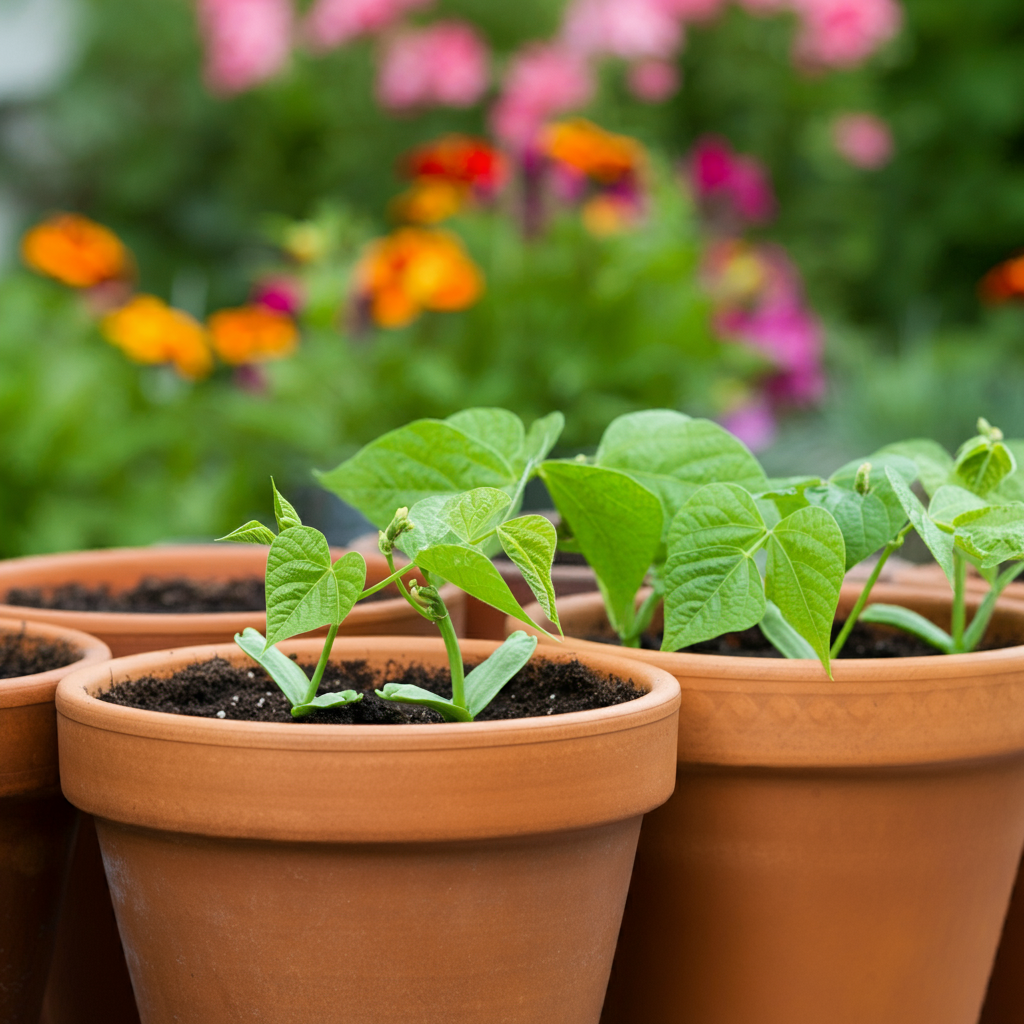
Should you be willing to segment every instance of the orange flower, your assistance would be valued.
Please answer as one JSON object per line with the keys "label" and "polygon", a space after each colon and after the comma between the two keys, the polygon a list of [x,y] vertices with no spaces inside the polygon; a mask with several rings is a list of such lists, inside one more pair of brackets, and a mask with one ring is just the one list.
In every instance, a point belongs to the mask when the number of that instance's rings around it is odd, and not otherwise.
{"label": "orange flower", "polygon": [[584,205],[582,211],[583,224],[590,233],[599,238],[608,237],[622,232],[634,226],[640,220],[640,209],[634,200],[608,193],[602,193],[591,198]]}
{"label": "orange flower", "polygon": [[436,224],[457,213],[462,207],[468,197],[468,187],[457,182],[441,178],[422,178],[414,182],[412,186],[393,201],[391,211],[397,219],[420,224]]}
{"label": "orange flower", "polygon": [[127,249],[114,233],[105,227],[77,214],[58,214],[28,231],[23,238],[21,248],[23,259],[30,268],[73,287],[82,288],[92,287],[104,281],[126,276],[130,267],[130,257]]}
{"label": "orange flower", "polygon": [[212,370],[213,360],[202,325],[187,313],[173,308],[153,295],[137,295],[123,307],[103,318],[102,329],[108,340],[119,348],[133,361],[146,364],[172,363],[182,376],[194,380],[205,376]]}
{"label": "orange flower", "polygon": [[585,119],[579,118],[548,125],[542,139],[543,151],[551,158],[565,164],[603,184],[613,184],[640,171],[645,161],[645,149],[634,139],[627,136],[614,134]]}
{"label": "orange flower", "polygon": [[402,161],[402,171],[409,178],[440,178],[488,191],[492,191],[500,187],[507,175],[507,164],[502,154],[482,140],[459,134],[450,134],[412,150]]}
{"label": "orange flower", "polygon": [[1006,261],[989,271],[982,280],[980,287],[982,297],[987,301],[998,304],[1014,299],[1024,299],[1024,254]]}
{"label": "orange flower", "polygon": [[256,304],[237,308],[220,310],[208,318],[208,329],[214,350],[225,363],[237,365],[285,357],[295,350],[298,340],[298,330],[290,317],[283,313]]}
{"label": "orange flower", "polygon": [[482,274],[466,253],[459,239],[446,232],[407,226],[368,246],[357,268],[357,281],[359,292],[369,298],[373,320],[382,327],[401,327],[412,321],[422,310],[453,311],[467,308],[479,298],[484,286]]}

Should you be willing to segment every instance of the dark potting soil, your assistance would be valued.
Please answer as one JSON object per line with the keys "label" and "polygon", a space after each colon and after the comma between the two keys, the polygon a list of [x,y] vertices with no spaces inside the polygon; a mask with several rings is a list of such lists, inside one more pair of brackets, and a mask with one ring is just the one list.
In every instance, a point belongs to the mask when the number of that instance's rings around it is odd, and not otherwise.
{"label": "dark potting soil", "polygon": [[5,679],[42,673],[71,664],[82,657],[81,650],[62,640],[47,640],[29,636],[22,632],[0,632],[0,678]]}
{"label": "dark potting soil", "polygon": [[[893,658],[941,655],[939,650],[909,634],[877,628],[870,624],[857,622],[847,639],[839,658]],[[742,631],[724,634],[718,638],[683,648],[681,652],[755,658],[780,658],[782,657],[756,626]],[[661,650],[662,633],[643,635],[641,645],[644,649]],[[586,637],[601,643],[619,644],[619,637],[607,634]],[[842,622],[833,623],[832,641],[838,636]],[[983,643],[977,648],[981,650],[1003,645],[991,645]]]}
{"label": "dark potting soil", "polygon": [[[121,612],[147,614],[172,614],[265,611],[265,582],[256,576],[225,581],[200,581],[183,578],[168,579],[146,578],[130,590],[112,593],[109,586],[87,587],[77,583],[64,584],[47,593],[37,588],[15,588],[8,591],[5,600],[10,605],[57,610],[93,612]],[[374,601],[398,596],[397,590],[390,586],[363,600]]]}
{"label": "dark potting soil", "polygon": [[[448,669],[429,669],[421,665],[402,667],[390,664],[383,673],[372,670],[364,660],[328,665],[319,693],[352,689],[364,694],[362,701],[336,709],[323,709],[301,719],[292,718],[288,700],[257,664],[237,668],[221,658],[191,664],[168,678],[147,677],[116,685],[99,698],[110,703],[167,713],[252,721],[323,724],[426,724],[442,722],[441,716],[428,708],[383,701],[372,692],[390,682],[421,686],[449,699],[452,694]],[[557,663],[537,659],[527,663],[478,717],[477,721],[545,716],[595,709],[631,701],[644,693],[630,681],[599,675],[576,661]],[[313,675],[314,664],[302,666],[308,677]]]}

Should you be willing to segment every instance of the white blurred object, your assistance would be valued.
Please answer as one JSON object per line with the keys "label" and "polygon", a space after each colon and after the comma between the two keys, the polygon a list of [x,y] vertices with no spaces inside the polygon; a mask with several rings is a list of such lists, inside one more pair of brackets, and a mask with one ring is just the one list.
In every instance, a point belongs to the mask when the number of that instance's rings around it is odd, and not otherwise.
{"label": "white blurred object", "polygon": [[74,58],[77,22],[77,7],[73,0],[0,0],[0,101],[29,98],[44,92],[55,84]]}

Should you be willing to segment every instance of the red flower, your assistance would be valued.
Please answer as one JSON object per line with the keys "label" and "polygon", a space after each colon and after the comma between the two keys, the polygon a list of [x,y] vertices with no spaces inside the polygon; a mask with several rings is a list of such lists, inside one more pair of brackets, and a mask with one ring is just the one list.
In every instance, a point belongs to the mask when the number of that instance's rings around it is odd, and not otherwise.
{"label": "red flower", "polygon": [[507,164],[503,155],[483,140],[460,134],[450,134],[412,150],[402,161],[402,171],[408,178],[441,178],[460,183],[488,192],[494,191],[502,185],[507,175]]}

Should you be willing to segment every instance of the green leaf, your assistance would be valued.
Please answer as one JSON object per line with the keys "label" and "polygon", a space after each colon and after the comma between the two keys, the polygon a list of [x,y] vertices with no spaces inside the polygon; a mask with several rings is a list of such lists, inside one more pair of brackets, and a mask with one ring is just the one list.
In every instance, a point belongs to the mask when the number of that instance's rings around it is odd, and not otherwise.
{"label": "green leaf", "polygon": [[423,550],[418,553],[416,560],[418,566],[452,583],[474,597],[524,622],[536,626],[523,610],[493,563],[482,553],[472,548],[455,544],[440,544]]}
{"label": "green leaf", "polygon": [[329,546],[324,535],[311,527],[290,527],[276,537],[268,555],[266,586],[268,646],[293,636],[328,625],[340,624],[354,605],[365,584],[366,566],[363,557],[357,552],[349,552],[332,565]]}
{"label": "green leaf", "polygon": [[758,625],[765,638],[785,657],[791,659],[815,659],[817,655],[811,646],[786,620],[774,602],[767,601],[764,615]]}
{"label": "green leaf", "polygon": [[510,467],[517,467],[525,439],[525,432],[522,420],[512,412],[499,408],[478,407],[464,410],[447,417],[445,422],[456,428],[475,441],[487,446],[503,457]]}
{"label": "green leaf", "polygon": [[225,541],[260,544],[272,544],[276,535],[268,528],[256,520],[252,520],[223,537],[218,538],[218,542]]}
{"label": "green leaf", "polygon": [[771,503],[773,509],[772,518],[776,521],[802,507],[806,507],[808,501],[805,495],[807,488],[822,485],[821,477],[804,476],[767,480],[767,489],[753,492],[759,508],[765,516],[765,503]]}
{"label": "green leaf", "polygon": [[949,453],[935,441],[928,439],[914,439],[885,446],[868,461],[873,461],[878,455],[891,454],[903,456],[915,462],[918,472],[918,476],[926,493],[931,497],[939,487],[948,482],[953,470],[953,460]]}
{"label": "green leaf", "polygon": [[293,706],[291,713],[293,717],[304,717],[319,709],[331,708],[359,702],[363,699],[363,695],[350,689],[343,691],[321,694],[317,696],[311,701]]}
{"label": "green leaf", "polygon": [[765,582],[766,597],[777,605],[784,617],[815,651],[827,673],[831,674],[829,655],[831,630],[838,604],[840,590],[845,574],[846,559],[843,535],[834,518],[824,508],[806,507],[791,514],[774,527],[769,537]]}
{"label": "green leaf", "polygon": [[1024,440],[1016,439],[1008,439],[1003,442],[1013,457],[1017,468],[1000,482],[995,492],[1002,499],[1008,501],[1024,501]]}
{"label": "green leaf", "polygon": [[468,711],[453,704],[451,700],[439,696],[423,688],[414,685],[389,683],[385,685],[384,689],[375,691],[376,695],[383,700],[429,707],[441,714],[446,721],[455,722],[465,722],[472,721],[472,717]]}
{"label": "green leaf", "polygon": [[555,599],[555,593],[551,577],[551,570],[557,544],[557,532],[552,523],[543,516],[529,515],[509,521],[498,527],[498,536],[504,551],[517,567],[550,621],[560,628]]}
{"label": "green leaf", "polygon": [[953,523],[956,517],[966,512],[989,507],[991,503],[959,485],[947,484],[939,488],[933,496],[928,508],[928,514],[934,522],[947,532],[952,533],[954,529]]}
{"label": "green leaf", "polygon": [[235,643],[251,658],[263,667],[294,707],[304,701],[310,686],[310,680],[299,666],[275,647],[267,645],[264,637],[256,629],[248,627],[241,633],[234,636]]}
{"label": "green leaf", "polygon": [[513,510],[519,509],[525,487],[529,480],[535,473],[538,467],[555,445],[564,428],[564,416],[559,412],[554,412],[545,417],[535,420],[526,436],[522,452],[517,467],[520,473],[519,482],[514,492],[512,506]]}
{"label": "green leaf", "polygon": [[955,531],[955,543],[979,561],[982,568],[987,569],[997,566],[1005,561],[1024,559],[1024,504],[1017,502],[967,511],[957,516],[953,521]]}
{"label": "green leaf", "polygon": [[483,487],[470,490],[447,500],[442,514],[457,537],[468,543],[477,544],[493,532],[511,506],[511,500],[508,494],[495,488]]}
{"label": "green leaf", "polygon": [[876,494],[871,492],[863,495],[830,482],[822,486],[807,488],[804,493],[810,504],[828,511],[839,526],[844,539],[846,560],[845,568],[849,569],[892,540],[904,520],[901,507],[899,525],[893,529],[887,507]]}
{"label": "green leaf", "polygon": [[916,636],[947,654],[953,652],[953,641],[950,635],[930,621],[914,611],[898,606],[878,603],[866,605],[858,618],[862,622],[882,624],[897,627]]}
{"label": "green leaf", "polygon": [[765,611],[764,587],[754,557],[767,535],[767,529],[751,495],[735,484],[711,484],[700,489],[686,502],[673,519],[669,533],[668,556],[663,576],[665,595],[663,651],[672,651],[731,632],[748,628],[761,620]]}
{"label": "green leaf", "polygon": [[401,534],[396,545],[414,562],[419,551],[439,544],[460,543],[459,539],[452,529],[446,512],[450,497],[436,496],[418,501],[409,512],[408,518],[413,525],[413,529]]}
{"label": "green leaf", "polygon": [[942,530],[930,517],[919,500],[910,489],[900,475],[891,469],[887,469],[886,474],[907,517],[942,569],[951,585],[953,587],[953,538]]}
{"label": "green leaf", "polygon": [[855,483],[858,470],[865,461],[871,465],[869,476],[869,494],[880,500],[889,515],[889,534],[887,541],[894,538],[906,521],[906,514],[885,473],[890,468],[897,472],[909,486],[918,476],[917,464],[911,458],[891,453],[878,453],[865,459],[851,461],[832,474],[829,481],[856,493]]}
{"label": "green leaf", "polygon": [[478,487],[495,487],[513,493],[518,482],[518,476],[503,455],[488,445],[475,440],[454,425],[438,420],[424,419],[390,432],[367,445],[351,458],[330,472],[316,475],[324,486],[356,508],[382,530],[388,525],[399,507],[412,507],[425,498],[439,495],[450,496]]}
{"label": "green leaf", "polygon": [[657,552],[663,529],[662,505],[657,496],[620,471],[570,462],[546,461],[539,471],[559,512],[566,523],[580,551],[594,571],[605,597],[610,620],[616,631],[621,633],[632,622],[634,599]]}
{"label": "green leaf", "polygon": [[301,520],[293,505],[283,497],[277,489],[272,477],[271,478],[275,516],[279,531],[283,531],[288,528],[302,526]]}
{"label": "green leaf", "polygon": [[621,470],[659,497],[663,505],[665,530],[676,512],[700,486],[710,483],[735,483],[753,490],[763,490],[767,482],[762,466],[744,444],[722,427],[706,419],[693,419],[672,410],[649,410],[621,416],[611,423],[605,432],[595,458],[596,465]]}
{"label": "green leaf", "polygon": [[1005,478],[1014,473],[1017,467],[1010,449],[1000,441],[994,441],[984,436],[978,436],[964,443],[959,450],[954,467],[953,475],[956,482],[979,495],[984,496],[997,487]]}
{"label": "green leaf", "polygon": [[505,685],[529,661],[535,650],[538,642],[537,638],[516,630],[488,658],[465,676],[466,700],[470,714],[474,718],[484,710]]}

